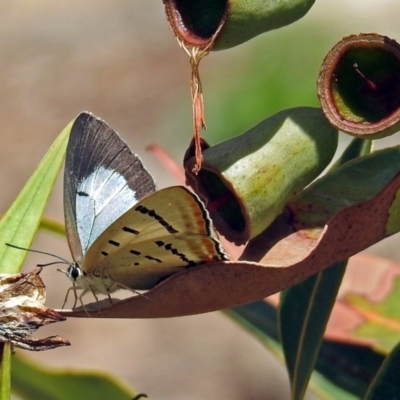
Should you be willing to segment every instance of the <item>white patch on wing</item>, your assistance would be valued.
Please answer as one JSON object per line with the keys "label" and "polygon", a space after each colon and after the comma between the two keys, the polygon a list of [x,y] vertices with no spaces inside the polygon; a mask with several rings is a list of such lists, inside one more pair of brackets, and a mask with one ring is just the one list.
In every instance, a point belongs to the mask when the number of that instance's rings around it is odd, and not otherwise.
{"label": "white patch on wing", "polygon": [[111,170],[100,166],[94,173],[84,179],[78,186],[78,191],[76,200],[77,226],[79,236],[82,246],[83,253],[85,254],[87,250],[107,227],[137,203],[136,192],[129,188],[124,177],[116,171]]}

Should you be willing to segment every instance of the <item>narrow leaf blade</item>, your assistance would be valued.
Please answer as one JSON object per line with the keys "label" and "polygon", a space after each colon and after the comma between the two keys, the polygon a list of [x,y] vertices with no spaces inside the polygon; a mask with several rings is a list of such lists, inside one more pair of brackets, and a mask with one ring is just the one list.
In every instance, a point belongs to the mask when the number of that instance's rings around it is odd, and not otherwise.
{"label": "narrow leaf blade", "polygon": [[399,377],[400,373],[400,345],[399,343],[386,358],[376,376],[374,380],[370,386],[364,399],[367,400],[396,399],[400,398],[400,381]]}
{"label": "narrow leaf blade", "polygon": [[297,400],[303,398],[312,372],[316,362],[326,326],[337,296],[338,290],[344,274],[347,262],[338,263],[321,273],[315,275],[300,284],[293,287],[282,294],[280,303],[279,316],[281,339],[292,388],[292,398]]}
{"label": "narrow leaf blade", "polygon": [[[362,398],[376,373],[382,364],[384,357],[369,347],[324,340],[321,347],[315,369],[310,382],[310,389],[322,399],[335,400],[339,399],[354,400]],[[267,348],[283,363],[284,359],[279,339],[277,320],[277,309],[265,301],[259,301],[254,303],[223,311],[228,316],[261,342]]]}
{"label": "narrow leaf blade", "polygon": [[334,170],[347,162],[364,155],[370,154],[373,149],[373,141],[364,139],[357,138],[353,138],[351,142],[336,161],[334,165],[331,167],[330,171]]}
{"label": "narrow leaf blade", "polygon": [[[281,338],[292,388],[292,399],[303,399],[311,375],[315,365],[323,338],[324,332],[336,299],[337,294],[345,272],[347,262],[343,261],[325,270],[283,293],[280,306],[280,326]],[[372,141],[354,138],[347,148],[331,169],[331,172],[347,162],[368,154],[372,151]],[[289,317],[294,314],[294,320]]]}
{"label": "narrow leaf blade", "polygon": [[27,253],[23,251],[17,251],[4,245],[6,242],[26,248],[30,247],[41,220],[42,215],[45,209],[53,187],[63,163],[67,142],[72,123],[72,121],[61,133],[51,147],[38,166],[35,171],[13,203],[0,221],[0,236],[3,240],[0,244],[0,264],[2,273],[15,273],[19,272],[26,257]]}
{"label": "narrow leaf blade", "polygon": [[11,343],[2,343],[0,346],[1,361],[0,368],[0,400],[9,400],[10,398],[11,382],[10,378],[11,364]]}

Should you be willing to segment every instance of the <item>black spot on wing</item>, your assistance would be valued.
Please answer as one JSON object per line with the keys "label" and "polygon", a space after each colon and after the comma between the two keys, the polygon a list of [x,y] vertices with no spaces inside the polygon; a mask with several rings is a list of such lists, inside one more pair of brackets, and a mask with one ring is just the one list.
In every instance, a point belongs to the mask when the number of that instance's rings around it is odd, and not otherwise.
{"label": "black spot on wing", "polygon": [[162,260],[152,256],[148,255],[144,257],[149,260],[154,261],[161,263],[162,263]]}
{"label": "black spot on wing", "polygon": [[163,244],[164,249],[180,259],[182,261],[187,263],[187,267],[192,267],[197,265],[200,264],[190,259],[183,253],[178,251],[171,243],[166,243],[168,244]]}
{"label": "black spot on wing", "polygon": [[[170,243],[166,243],[160,240],[154,242],[157,246],[162,247],[168,252],[179,258],[179,259],[187,264],[186,268],[187,267],[191,267],[201,264],[199,263],[189,259],[184,253],[180,252]],[[155,261],[162,264],[163,260],[158,258],[151,255],[145,255],[144,258],[151,261]],[[139,255],[143,254],[139,251],[135,250],[130,250],[129,252],[133,255]],[[135,266],[140,265],[139,261],[134,263]]]}
{"label": "black spot on wing", "polygon": [[138,235],[140,232],[132,228],[126,227],[124,227],[121,229],[125,232],[133,234]]}
{"label": "black spot on wing", "polygon": [[90,195],[87,193],[82,191],[78,191],[77,194],[78,196],[82,196],[87,197]]}
{"label": "black spot on wing", "polygon": [[179,232],[163,218],[159,215],[153,210],[151,210],[141,205],[139,205],[134,209],[137,211],[143,214],[147,214],[147,215],[155,220],[167,230],[169,234],[174,234]]}
{"label": "black spot on wing", "polygon": [[114,246],[119,247],[120,245],[120,243],[113,240],[109,240],[108,243]]}
{"label": "black spot on wing", "polygon": [[100,253],[104,256],[108,256],[110,254],[108,253],[104,251],[103,251]]}

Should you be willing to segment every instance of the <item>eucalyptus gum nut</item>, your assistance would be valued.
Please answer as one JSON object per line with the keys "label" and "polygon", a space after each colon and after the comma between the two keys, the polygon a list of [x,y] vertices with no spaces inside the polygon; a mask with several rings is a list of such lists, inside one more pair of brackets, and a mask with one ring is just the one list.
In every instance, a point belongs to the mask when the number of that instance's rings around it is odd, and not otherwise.
{"label": "eucalyptus gum nut", "polygon": [[373,33],[347,36],[335,45],[325,58],[321,67],[318,82],[318,95],[323,110],[330,123],[338,129],[353,136],[366,139],[377,139],[388,136],[400,130],[400,46],[395,40]]}
{"label": "eucalyptus gum nut", "polygon": [[326,119],[320,108],[300,107],[279,112],[263,121],[243,134],[203,150],[203,161],[202,168],[196,176],[192,171],[195,161],[188,151],[184,163],[187,181],[204,200],[217,229],[229,240],[241,245],[264,231],[283,210],[288,201],[321,173],[330,162],[337,148],[338,132]]}
{"label": "eucalyptus gum nut", "polygon": [[183,0],[164,0],[168,22],[176,37],[187,45],[203,48],[210,46],[212,50],[220,50],[230,48],[245,42],[262,33],[285,26],[303,17],[313,5],[315,0]]}

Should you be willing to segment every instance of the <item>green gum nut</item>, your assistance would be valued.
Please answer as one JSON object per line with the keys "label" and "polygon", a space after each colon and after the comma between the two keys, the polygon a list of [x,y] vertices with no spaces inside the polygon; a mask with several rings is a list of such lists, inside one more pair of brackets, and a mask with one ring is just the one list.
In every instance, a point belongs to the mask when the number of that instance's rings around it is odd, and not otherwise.
{"label": "green gum nut", "polygon": [[204,200],[217,229],[229,240],[238,244],[243,244],[266,229],[283,210],[288,201],[321,173],[330,162],[337,148],[338,132],[326,119],[320,108],[300,107],[282,111],[268,118],[241,135],[204,149],[202,168],[197,175],[192,172],[195,162],[191,148],[187,153],[184,162],[187,181]]}
{"label": "green gum nut", "polygon": [[230,48],[249,40],[262,33],[288,25],[303,17],[313,5],[315,0],[163,0],[166,10],[167,19],[176,37],[187,45],[192,46],[206,47],[212,45],[212,50],[220,50]]}
{"label": "green gum nut", "polygon": [[318,94],[323,111],[332,125],[344,132],[359,138],[372,139],[378,139],[392,134],[400,130],[400,45],[394,40],[374,33],[353,35],[344,38],[334,46],[323,61],[318,80]]}

